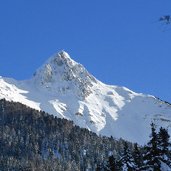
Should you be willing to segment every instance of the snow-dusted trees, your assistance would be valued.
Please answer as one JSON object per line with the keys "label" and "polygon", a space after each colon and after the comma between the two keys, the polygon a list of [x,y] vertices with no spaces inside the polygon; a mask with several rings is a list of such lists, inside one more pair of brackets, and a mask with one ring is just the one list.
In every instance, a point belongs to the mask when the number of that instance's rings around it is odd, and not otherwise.
{"label": "snow-dusted trees", "polygon": [[122,170],[126,170],[131,171],[135,168],[135,166],[131,151],[130,150],[127,142],[124,142],[124,145],[123,152],[122,156],[120,160]]}
{"label": "snow-dusted trees", "polygon": [[152,123],[151,126],[151,133],[150,138],[151,138],[146,147],[145,148],[146,153],[145,154],[144,158],[145,160],[145,164],[147,168],[151,168],[155,170],[159,170],[160,168],[160,161],[158,141],[158,135],[156,131],[154,123]]}
{"label": "snow-dusted trees", "polygon": [[[145,152],[144,157],[146,168],[149,168],[155,171],[161,171],[164,169],[161,169],[162,165],[166,165],[167,167],[171,166],[171,158],[169,137],[170,137],[167,130],[166,129],[161,127],[158,133],[156,131],[155,126],[152,122],[151,127],[151,131],[150,140],[145,148]],[[171,171],[171,168],[170,169]]]}
{"label": "snow-dusted trees", "polygon": [[119,170],[118,167],[119,169],[117,161],[113,154],[112,154],[110,155],[109,156],[108,161],[106,166],[106,170],[115,171]]}
{"label": "snow-dusted trees", "polygon": [[140,148],[136,142],[134,145],[134,147],[132,155],[135,167],[136,170],[140,170],[143,165],[143,154],[141,148],[141,146]]}
{"label": "snow-dusted trees", "polygon": [[167,130],[166,129],[161,127],[158,134],[158,140],[159,150],[159,154],[161,158],[162,161],[170,165],[171,165],[171,150],[170,152],[171,143],[169,141],[170,135],[169,135]]}
{"label": "snow-dusted trees", "polygon": [[74,125],[72,121],[69,121],[65,119],[60,119],[50,115],[44,112],[40,112],[32,109],[19,103],[9,102],[4,100],[0,100],[0,166],[0,170],[4,171],[9,170],[38,170],[45,171],[49,170],[68,171],[83,171],[85,170],[92,171],[96,170],[96,166],[100,163],[107,158],[109,149],[111,148],[115,149],[117,155],[121,153],[119,148],[122,143],[122,140],[117,141],[112,138],[98,136],[94,133],[87,130]]}
{"label": "snow-dusted trees", "polygon": [[[138,144],[134,144],[133,149],[131,148],[132,144],[123,141],[123,142],[120,147],[121,151],[120,157],[116,159],[115,156],[111,155],[106,161],[108,162],[103,162],[104,165],[99,167],[97,171],[114,171],[112,170],[119,171],[167,171],[171,171],[171,145],[169,141],[170,136],[169,135],[167,129],[161,127],[159,131],[157,133],[156,128],[156,127],[154,123],[152,123],[151,126],[151,130],[150,139],[146,146],[138,146]],[[104,164],[107,163],[106,165]]]}

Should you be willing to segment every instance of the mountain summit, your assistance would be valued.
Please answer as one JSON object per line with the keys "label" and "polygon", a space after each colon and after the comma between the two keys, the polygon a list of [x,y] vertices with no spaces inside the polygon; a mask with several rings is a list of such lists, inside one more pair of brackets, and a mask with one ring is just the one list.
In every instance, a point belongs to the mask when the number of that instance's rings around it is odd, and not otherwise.
{"label": "mountain summit", "polygon": [[150,123],[153,122],[159,126],[167,127],[171,134],[171,105],[158,99],[153,96],[136,93],[124,87],[106,85],[95,78],[80,64],[71,59],[69,55],[64,50],[51,57],[37,70],[32,78],[28,80],[19,81],[9,78],[0,77],[0,98],[5,98],[6,100],[20,102],[38,110],[43,110],[58,117],[72,120],[75,124],[88,129],[98,134],[120,138],[135,142],[142,144],[146,143],[148,139],[150,131]]}
{"label": "mountain summit", "polygon": [[38,85],[39,86],[50,89],[54,91],[60,92],[63,94],[68,92],[77,94],[77,96],[81,99],[83,99],[91,93],[91,91],[92,83],[96,82],[96,79],[91,75],[88,72],[82,65],[77,63],[71,59],[69,55],[64,51],[62,51],[49,58],[48,60],[42,67],[37,70],[33,78]]}

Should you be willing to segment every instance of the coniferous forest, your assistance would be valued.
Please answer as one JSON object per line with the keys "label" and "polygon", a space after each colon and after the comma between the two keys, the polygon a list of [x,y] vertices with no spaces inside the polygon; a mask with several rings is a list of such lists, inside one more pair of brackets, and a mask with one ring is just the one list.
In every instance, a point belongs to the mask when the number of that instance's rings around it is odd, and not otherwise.
{"label": "coniferous forest", "polygon": [[78,127],[71,121],[64,119],[57,118],[42,111],[38,111],[30,108],[20,103],[13,102],[9,102],[4,99],[0,100],[0,171],[132,171],[145,170],[154,171],[171,170],[171,151],[168,131],[164,127],[157,130],[155,124],[151,122],[151,133],[149,136],[149,141],[145,146],[141,146],[125,141],[122,139],[117,140],[112,137],[97,136],[96,134],[86,129]]}

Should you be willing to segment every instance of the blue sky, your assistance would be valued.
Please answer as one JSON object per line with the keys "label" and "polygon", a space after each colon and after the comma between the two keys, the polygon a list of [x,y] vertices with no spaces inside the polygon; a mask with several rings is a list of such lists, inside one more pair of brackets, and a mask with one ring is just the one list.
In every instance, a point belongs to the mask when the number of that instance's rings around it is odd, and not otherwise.
{"label": "blue sky", "polygon": [[21,80],[30,78],[34,72],[41,64],[45,62],[47,58],[56,52],[63,49],[69,53],[72,58],[78,62],[83,64],[87,69],[91,73],[100,80],[108,84],[112,84],[116,85],[125,86],[137,92],[152,94],[164,100],[171,102],[171,65],[171,25],[163,25],[157,21],[161,15],[171,14],[171,0],[129,0],[110,0],[106,1],[102,0],[88,0],[84,1],[76,0],[28,0],[30,1],[22,0],[2,0],[0,3],[0,76],[11,77]]}

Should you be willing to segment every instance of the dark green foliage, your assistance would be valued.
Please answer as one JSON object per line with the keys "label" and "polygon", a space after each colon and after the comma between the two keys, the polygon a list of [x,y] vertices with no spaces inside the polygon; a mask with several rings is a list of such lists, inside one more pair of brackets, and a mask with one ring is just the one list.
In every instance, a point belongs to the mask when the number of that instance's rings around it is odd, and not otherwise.
{"label": "dark green foliage", "polygon": [[112,170],[119,171],[148,171],[167,171],[171,170],[171,153],[170,149],[171,145],[169,141],[169,137],[170,137],[167,130],[163,128],[160,128],[159,132],[157,134],[155,127],[155,126],[152,122],[151,127],[151,131],[150,140],[146,146],[142,147],[138,146],[138,144],[134,144],[133,151],[131,147],[133,145],[126,142],[125,142],[121,145],[120,143],[120,149],[123,149],[120,158],[115,159],[114,156],[110,156],[106,165],[104,163],[103,167],[99,167],[102,169],[99,171],[114,171]]}
{"label": "dark green foliage", "polygon": [[112,154],[110,157],[109,155],[108,166],[111,171],[115,171],[116,169],[116,160]]}
{"label": "dark green foliage", "polygon": [[[161,127],[158,133],[156,131],[155,126],[152,122],[151,127],[151,134],[150,138],[151,138],[149,142],[145,148],[144,147],[145,151],[144,157],[146,168],[150,168],[152,170],[157,171],[161,171],[163,170],[161,166],[164,165],[168,167],[170,166],[171,167],[171,163],[170,148],[170,144],[169,139],[170,137],[167,130]],[[169,169],[171,170],[171,168]]]}
{"label": "dark green foliage", "polygon": [[145,154],[144,158],[146,161],[146,163],[144,164],[148,165],[146,166],[153,169],[157,171],[160,170],[161,165],[160,158],[159,148],[158,144],[159,146],[158,141],[158,134],[156,132],[155,126],[153,122],[151,125],[151,133],[150,138],[151,138],[150,140],[145,148],[146,153]]}
{"label": "dark green foliage", "polygon": [[123,153],[121,159],[120,160],[122,167],[123,170],[126,169],[124,170],[128,169],[126,170],[130,171],[134,170],[135,166],[133,159],[132,154],[129,147],[127,142],[125,142],[124,145]]}
{"label": "dark green foliage", "polygon": [[115,155],[110,155],[108,159],[107,168],[106,166],[107,169],[105,170],[114,171],[120,171],[121,169],[121,167],[118,162],[114,156]]}
{"label": "dark green foliage", "polygon": [[0,169],[1,171],[12,170],[38,170],[45,171],[49,170],[68,171],[75,171],[79,170],[83,171],[87,169],[91,170],[95,170],[98,163],[101,163],[104,159],[106,160],[108,156],[108,152],[111,148],[116,151],[115,157],[118,157],[121,152],[119,148],[120,144],[123,144],[123,140],[116,141],[116,140],[112,138],[102,137],[97,136],[96,134],[87,130],[74,125],[72,121],[57,118],[42,111],[37,111],[19,103],[9,102],[0,99]]}
{"label": "dark green foliage", "polygon": [[143,157],[141,149],[138,145],[139,144],[135,143],[134,146],[133,154],[132,155],[134,163],[136,170],[140,170],[140,169],[143,164],[143,159],[142,155]]}
{"label": "dark green foliage", "polygon": [[169,141],[170,135],[169,137],[168,131],[164,128],[161,127],[158,134],[158,142],[159,150],[159,154],[161,158],[161,160],[169,165],[171,165],[171,154],[169,148],[170,150],[171,145]]}

